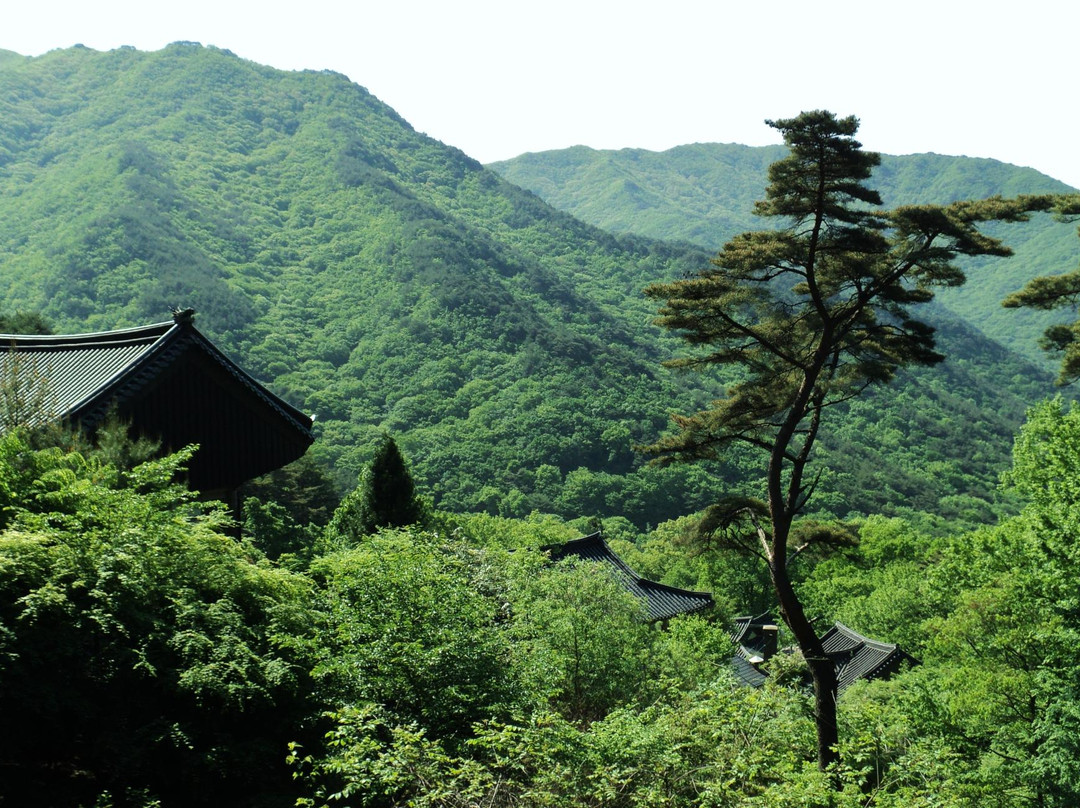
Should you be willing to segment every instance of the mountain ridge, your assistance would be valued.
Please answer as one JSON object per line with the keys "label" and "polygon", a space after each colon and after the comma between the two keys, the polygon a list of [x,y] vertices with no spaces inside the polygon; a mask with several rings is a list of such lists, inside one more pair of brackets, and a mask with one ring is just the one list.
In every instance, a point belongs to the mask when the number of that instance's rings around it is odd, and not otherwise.
{"label": "mountain ridge", "polygon": [[[646,284],[692,271],[709,258],[700,247],[607,232],[573,217],[500,177],[459,150],[418,133],[387,105],[339,74],[266,68],[219,49],[178,42],[154,53],[69,49],[7,64],[0,72],[0,283],[7,307],[39,309],[60,329],[104,329],[159,320],[170,305],[194,306],[202,329],[275,392],[317,416],[315,455],[348,487],[385,431],[395,433],[422,489],[443,508],[523,515],[535,509],[571,515],[623,515],[643,525],[703,507],[723,488],[752,483],[753,470],[739,457],[714,467],[651,468],[630,447],[651,441],[664,429],[668,412],[699,409],[724,388],[721,378],[687,379],[659,368],[678,343],[651,324],[654,312],[640,291]],[[976,360],[959,394],[941,389],[943,376],[924,377],[934,395],[881,392],[881,406],[920,406],[940,422],[981,411],[977,440],[1000,447],[976,455],[957,426],[932,458],[923,455],[915,439],[894,448],[907,497],[929,510],[945,496],[974,496],[987,503],[1024,407],[1049,389],[1047,378],[1013,357],[1001,360],[1009,382],[995,381],[992,412],[968,402],[989,399],[987,369]],[[904,501],[884,498],[862,480],[839,479],[835,510],[897,510]],[[850,436],[869,467],[876,465],[872,417],[866,434]],[[928,462],[949,473],[919,475]]]}
{"label": "mountain ridge", "polygon": [[[530,154],[488,166],[559,208],[610,231],[692,243],[714,252],[737,233],[770,226],[753,214],[753,203],[760,197],[767,182],[767,166],[785,153],[782,146],[751,147],[738,144],[689,144],[660,152],[637,149],[595,150],[583,147]],[[1047,326],[1061,320],[1060,312],[1004,311],[999,302],[1034,277],[1073,269],[1078,251],[1074,226],[1038,216],[1025,226],[991,225],[986,231],[1005,240],[1017,253],[1009,262],[993,262],[994,272],[979,272],[992,262],[968,262],[969,282],[961,289],[939,289],[938,300],[995,339],[1046,370],[1051,366],[1038,348],[1038,339]],[[943,204],[961,199],[1041,193],[1069,193],[1077,190],[1040,172],[986,158],[954,157],[926,153],[902,156],[884,155],[870,182],[881,194],[885,205],[930,203]]]}

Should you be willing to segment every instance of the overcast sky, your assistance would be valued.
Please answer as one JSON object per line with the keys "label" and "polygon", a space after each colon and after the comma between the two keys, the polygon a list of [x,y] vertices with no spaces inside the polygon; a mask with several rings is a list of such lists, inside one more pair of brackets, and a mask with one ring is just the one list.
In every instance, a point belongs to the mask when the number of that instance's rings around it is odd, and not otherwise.
{"label": "overcast sky", "polygon": [[344,74],[379,97],[418,129],[485,162],[578,144],[604,149],[632,147],[660,150],[692,142],[777,143],[780,139],[762,121],[820,107],[862,119],[860,138],[867,148],[891,154],[925,152],[993,158],[1036,169],[1080,188],[1080,94],[1077,89],[1080,4],[1072,0],[811,0],[600,2],[589,0],[548,0],[542,3],[477,0],[381,0],[377,2],[206,0],[164,3],[141,0],[38,0],[7,3],[0,26],[0,47],[30,56],[80,43],[101,51],[125,45],[154,51],[173,41],[187,40],[228,49],[244,58],[283,69],[330,69]]}

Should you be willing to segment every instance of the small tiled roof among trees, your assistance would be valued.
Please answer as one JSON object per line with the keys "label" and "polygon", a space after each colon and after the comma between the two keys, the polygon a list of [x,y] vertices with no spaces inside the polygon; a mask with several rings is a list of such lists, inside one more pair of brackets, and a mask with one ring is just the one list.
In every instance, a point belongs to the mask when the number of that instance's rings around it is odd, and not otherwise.
{"label": "small tiled roof among trees", "polygon": [[193,443],[201,446],[189,466],[191,486],[204,492],[232,490],[248,479],[280,467],[300,457],[312,442],[312,419],[267,390],[228,358],[194,327],[192,310],[176,313],[172,321],[121,330],[73,335],[0,335],[0,344],[8,348],[0,354],[0,374],[7,391],[3,405],[8,423],[13,420],[11,389],[22,390],[22,399],[33,398],[36,410],[22,420],[31,425],[59,419],[92,433],[113,411],[139,434],[161,441],[163,449],[176,450]]}
{"label": "small tiled roof among trees", "polygon": [[768,612],[755,616],[735,617],[731,640],[739,647],[731,660],[732,669],[737,679],[745,685],[753,687],[761,687],[769,676],[757,666],[776,654],[778,642],[778,629],[775,618]]}
{"label": "small tiled roof among trees", "polygon": [[[841,694],[858,679],[869,680],[888,677],[905,665],[918,665],[918,661],[894,644],[882,642],[865,637],[837,621],[820,639],[826,655],[834,662],[838,679],[837,694]],[[762,686],[769,675],[758,666],[778,653],[776,620],[770,612],[759,615],[738,617],[734,622],[731,641],[738,647],[731,660],[733,672],[738,680],[745,685],[756,687]]]}
{"label": "small tiled roof among trees", "polygon": [[916,660],[894,644],[872,640],[837,622],[821,639],[824,652],[833,660],[836,667],[838,683],[838,694],[842,693],[858,679],[869,679],[886,678],[906,664],[911,665],[918,664]]}
{"label": "small tiled roof among trees", "polygon": [[625,589],[646,604],[649,621],[664,620],[682,614],[697,612],[711,607],[715,601],[710,593],[686,590],[658,583],[642,577],[628,566],[608,545],[598,532],[548,549],[553,560],[575,557],[609,566]]}

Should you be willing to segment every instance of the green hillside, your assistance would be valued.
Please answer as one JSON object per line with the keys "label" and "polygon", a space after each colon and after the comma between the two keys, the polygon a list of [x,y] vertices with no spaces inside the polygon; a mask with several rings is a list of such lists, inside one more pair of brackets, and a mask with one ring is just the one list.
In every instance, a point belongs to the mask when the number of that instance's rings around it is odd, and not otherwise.
{"label": "green hillside", "polygon": [[[225,51],[179,42],[159,52],[66,50],[31,59],[0,59],[0,286],[7,309],[41,310],[58,330],[94,330],[161,321],[172,304],[196,307],[199,327],[284,398],[315,414],[318,439],[313,454],[350,486],[384,430],[392,432],[412,464],[420,490],[444,508],[522,515],[536,508],[571,515],[625,515],[642,525],[691,511],[745,478],[735,459],[718,480],[704,468],[645,469],[631,445],[655,439],[670,412],[700,408],[721,381],[684,380],[659,368],[674,344],[651,325],[653,310],[640,291],[649,282],[678,276],[707,260],[705,251],[638,236],[614,236],[556,210],[455,149],[417,133],[390,108],[341,75],[323,72],[282,72],[245,61]],[[945,334],[962,360],[861,405],[836,441],[829,506],[838,512],[931,509],[961,515],[985,507],[1025,406],[1046,394],[1048,380],[957,322]],[[747,198],[761,191],[760,173],[775,154],[753,152],[759,165],[744,178]]]}
{"label": "green hillside", "polygon": [[21,61],[26,59],[21,55],[11,51],[0,49],[0,66],[2,66],[6,63],[14,61]]}
{"label": "green hillside", "polygon": [[[714,252],[736,233],[768,226],[752,214],[753,203],[762,196],[768,166],[783,154],[782,147],[750,147],[732,144],[693,144],[658,153],[636,149],[598,151],[582,147],[525,155],[489,166],[509,180],[532,191],[556,207],[610,231],[699,244]],[[961,290],[942,290],[939,300],[983,329],[989,336],[1037,363],[1045,364],[1036,342],[1054,315],[1031,311],[1003,311],[999,303],[1007,294],[1022,287],[1031,277],[1074,269],[1080,249],[1074,226],[1040,217],[1021,228],[988,228],[988,232],[1005,237],[1016,253],[1011,261],[972,265],[968,284]],[[884,157],[872,180],[887,205],[951,202],[959,199],[1030,193],[1063,193],[1075,190],[1036,171],[986,159],[922,154]]]}
{"label": "green hillside", "polygon": [[[199,326],[281,394],[315,413],[321,439],[315,453],[335,468],[342,486],[351,484],[382,429],[398,433],[426,488],[446,508],[483,508],[516,489],[533,494],[539,470],[546,490],[557,496],[565,474],[583,466],[622,475],[638,462],[629,446],[662,428],[676,388],[656,375],[659,352],[648,326],[651,313],[637,292],[647,281],[679,271],[687,252],[640,239],[614,239],[546,206],[457,151],[418,134],[389,108],[338,74],[278,72],[213,49],[179,43],[157,53],[71,49],[0,70],[5,107],[0,122],[0,278],[8,307],[39,309],[61,330],[103,329],[159,320],[178,302],[199,309]],[[686,486],[676,473],[667,485],[681,510]],[[511,508],[528,511],[529,504],[517,494]]]}
{"label": "green hillside", "polygon": [[556,207],[614,233],[638,233],[661,239],[698,243],[714,253],[733,234],[762,226],[750,210],[765,188],[768,165],[784,156],[783,146],[757,148],[733,144],[693,144],[658,153],[640,149],[605,151],[578,146],[563,150],[527,154],[488,166],[509,180],[533,192]]}

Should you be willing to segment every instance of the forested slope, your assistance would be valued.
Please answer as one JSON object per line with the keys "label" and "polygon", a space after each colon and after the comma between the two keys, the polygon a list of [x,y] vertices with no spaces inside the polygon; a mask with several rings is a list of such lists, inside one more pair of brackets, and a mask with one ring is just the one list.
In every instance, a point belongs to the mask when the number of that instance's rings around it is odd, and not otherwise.
{"label": "forested slope", "polygon": [[0,75],[6,105],[0,124],[0,278],[7,307],[41,309],[60,330],[114,328],[164,318],[171,304],[193,305],[199,312],[199,326],[259,377],[317,416],[321,457],[337,466],[343,485],[351,482],[380,430],[399,432],[428,491],[449,507],[476,508],[516,487],[532,493],[537,469],[546,464],[562,475],[580,466],[624,473],[635,461],[629,445],[661,429],[675,388],[657,376],[658,351],[638,289],[652,277],[679,272],[687,252],[640,239],[617,240],[544,205],[462,154],[416,133],[387,106],[338,74],[274,72],[217,50],[179,43],[153,55],[127,50],[101,54],[78,48],[8,65]]}
{"label": "forested slope", "polygon": [[[765,185],[768,166],[784,154],[782,146],[760,147],[711,143],[682,146],[663,152],[630,149],[603,151],[580,147],[525,155],[489,166],[509,180],[540,195],[556,207],[610,231],[699,244],[714,251],[739,232],[769,226],[751,212]],[[1010,261],[973,263],[968,284],[961,290],[942,290],[938,297],[946,306],[973,322],[989,336],[1038,364],[1043,361],[1036,342],[1054,315],[1043,312],[1002,310],[1001,299],[1036,276],[1072,270],[1079,250],[1074,226],[1039,216],[1023,227],[993,225],[988,232],[1005,238],[1016,253]],[[884,156],[872,182],[886,205],[951,202],[959,199],[1039,193],[1066,193],[1075,189],[1036,171],[993,160],[930,154]]]}
{"label": "forested slope", "polygon": [[[454,149],[416,132],[391,109],[343,76],[322,72],[282,73],[197,44],[177,43],[159,52],[67,50],[32,59],[10,56],[0,61],[0,287],[7,309],[41,310],[59,330],[105,329],[165,319],[170,305],[195,306],[199,327],[274,390],[316,416],[316,457],[334,469],[341,486],[351,485],[382,431],[392,431],[411,460],[420,489],[443,508],[521,515],[537,509],[572,515],[624,515],[643,525],[693,510],[746,477],[735,461],[724,470],[643,468],[631,445],[651,440],[665,427],[668,411],[692,411],[719,389],[720,380],[684,380],[659,368],[673,344],[656,330],[641,288],[701,265],[707,252],[639,236],[614,236],[558,211]],[[969,362],[874,399],[834,445],[845,452],[830,485],[836,512],[934,508],[943,497],[976,497],[984,506],[1024,407],[1048,391],[1047,381],[1013,357],[988,358],[996,349],[958,322],[954,329],[972,344]],[[762,185],[748,173],[744,189],[748,200]],[[939,439],[921,441],[924,422]],[[774,155],[758,155],[759,173]]]}

